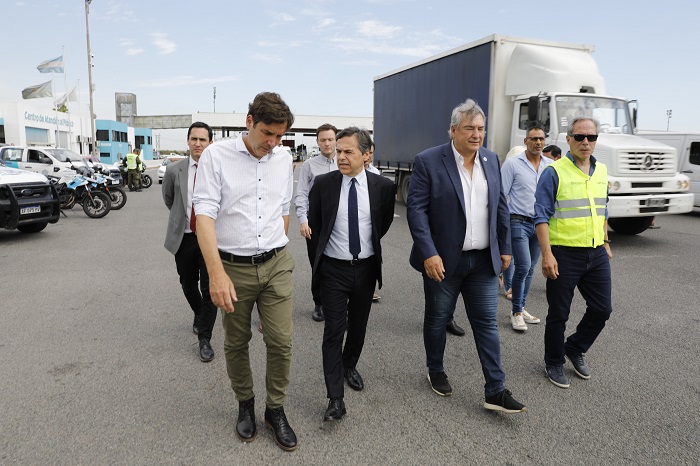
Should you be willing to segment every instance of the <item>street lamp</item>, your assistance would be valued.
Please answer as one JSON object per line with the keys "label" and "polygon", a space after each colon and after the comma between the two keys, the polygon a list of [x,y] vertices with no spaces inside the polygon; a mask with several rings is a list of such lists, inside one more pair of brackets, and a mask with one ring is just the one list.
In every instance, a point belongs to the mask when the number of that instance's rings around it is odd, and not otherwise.
{"label": "street lamp", "polygon": [[93,93],[92,70],[92,58],[93,56],[91,52],[89,30],[89,24],[88,20],[89,10],[89,5],[92,0],[85,0],[86,35],[87,47],[88,69],[89,91],[89,106],[91,127],[92,143],[92,149],[91,154],[94,156],[98,156],[97,147],[95,123],[93,105]]}
{"label": "street lamp", "polygon": [[667,132],[669,131],[670,119],[672,116],[672,110],[670,109],[668,110],[667,111]]}

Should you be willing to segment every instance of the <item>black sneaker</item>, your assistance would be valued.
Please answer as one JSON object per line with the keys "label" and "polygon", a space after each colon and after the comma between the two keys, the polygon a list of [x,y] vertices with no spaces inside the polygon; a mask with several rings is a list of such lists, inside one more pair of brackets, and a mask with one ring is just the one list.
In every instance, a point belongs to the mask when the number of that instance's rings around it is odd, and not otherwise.
{"label": "black sneaker", "polygon": [[518,413],[527,411],[527,409],[524,405],[513,398],[511,392],[506,389],[494,395],[485,397],[484,409],[499,411],[507,413]]}
{"label": "black sneaker", "polygon": [[562,365],[546,365],[546,374],[551,382],[555,385],[561,388],[569,388],[570,384],[568,379],[564,373]]}
{"label": "black sneaker", "polygon": [[575,372],[580,378],[588,380],[591,377],[589,368],[586,363],[584,357],[581,353],[577,354],[567,351],[565,355],[568,360],[572,363]]}
{"label": "black sneaker", "polygon": [[431,385],[432,390],[437,394],[441,396],[447,397],[452,395],[452,388],[449,383],[446,376],[445,372],[429,372],[428,379]]}

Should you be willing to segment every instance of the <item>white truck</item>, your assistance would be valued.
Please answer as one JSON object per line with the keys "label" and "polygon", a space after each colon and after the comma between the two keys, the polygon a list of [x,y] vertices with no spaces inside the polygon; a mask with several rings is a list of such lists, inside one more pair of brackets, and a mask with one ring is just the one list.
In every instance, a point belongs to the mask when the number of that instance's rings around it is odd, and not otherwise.
{"label": "white truck", "polygon": [[42,230],[50,223],[57,223],[60,213],[59,198],[56,190],[44,175],[17,169],[5,166],[0,159],[0,228],[11,230],[16,229],[24,233],[36,233]]}
{"label": "white truck", "polygon": [[661,143],[666,144],[672,147],[677,151],[679,171],[690,178],[690,190],[694,197],[694,209],[700,209],[700,132],[677,132],[655,131],[638,131],[636,135]]}
{"label": "white truck", "polygon": [[487,118],[485,146],[498,154],[503,160],[511,147],[522,144],[528,127],[534,124],[544,126],[547,144],[555,144],[567,151],[566,132],[574,116],[594,117],[601,123],[594,156],[607,165],[609,177],[609,226],[620,234],[638,234],[647,229],[656,215],[683,213],[692,210],[693,197],[689,190],[689,178],[678,173],[676,150],[668,146],[636,135],[637,102],[607,95],[604,81],[592,56],[593,46],[525,39],[495,34],[374,78],[374,111],[375,165],[382,170],[394,170],[399,198],[406,199],[414,156],[423,150],[446,142],[451,110],[469,97],[475,99],[485,111]]}

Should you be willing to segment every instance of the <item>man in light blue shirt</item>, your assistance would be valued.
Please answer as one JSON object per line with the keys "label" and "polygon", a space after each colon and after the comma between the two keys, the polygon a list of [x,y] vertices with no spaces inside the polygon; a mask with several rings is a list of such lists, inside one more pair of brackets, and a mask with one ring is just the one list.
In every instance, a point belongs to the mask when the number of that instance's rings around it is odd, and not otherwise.
{"label": "man in light blue shirt", "polygon": [[546,166],[553,161],[541,155],[545,140],[545,132],[541,127],[533,126],[528,129],[524,140],[526,147],[525,151],[505,161],[501,170],[503,188],[509,204],[513,263],[512,289],[507,282],[504,287],[512,290],[512,305],[511,324],[514,330],[527,331],[527,324],[538,324],[540,319],[530,314],[526,309],[526,302],[535,268],[540,255],[540,249],[536,233],[534,220],[535,214],[535,193],[539,179]]}
{"label": "man in light blue shirt", "polygon": [[[337,128],[329,124],[324,124],[317,128],[317,142],[321,155],[309,159],[304,162],[298,179],[297,190],[294,201],[300,225],[300,234],[306,239],[308,259],[312,268],[314,263],[316,252],[316,246],[318,242],[317,232],[313,232],[309,226],[308,212],[309,208],[309,194],[316,176],[338,170],[336,159],[336,140]],[[319,322],[324,320],[321,303],[319,286],[312,284],[312,295],[314,303],[314,309],[312,313],[312,319]]]}

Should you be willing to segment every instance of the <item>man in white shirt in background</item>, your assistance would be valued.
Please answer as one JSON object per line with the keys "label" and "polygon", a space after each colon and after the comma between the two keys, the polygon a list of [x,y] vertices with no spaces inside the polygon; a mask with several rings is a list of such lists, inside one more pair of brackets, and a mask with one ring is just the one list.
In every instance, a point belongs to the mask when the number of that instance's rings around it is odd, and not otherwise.
{"label": "man in white shirt in background", "polygon": [[[312,269],[315,258],[318,239],[311,230],[308,223],[309,195],[316,176],[338,170],[336,159],[336,140],[337,128],[330,124],[324,124],[317,128],[317,142],[321,155],[307,159],[302,165],[297,184],[297,190],[294,201],[300,225],[300,233],[306,240],[308,258]],[[312,284],[312,295],[314,303],[314,309],[312,313],[312,320],[319,322],[323,321],[324,317],[321,304],[320,292],[318,284]]]}

